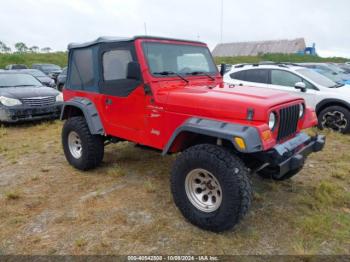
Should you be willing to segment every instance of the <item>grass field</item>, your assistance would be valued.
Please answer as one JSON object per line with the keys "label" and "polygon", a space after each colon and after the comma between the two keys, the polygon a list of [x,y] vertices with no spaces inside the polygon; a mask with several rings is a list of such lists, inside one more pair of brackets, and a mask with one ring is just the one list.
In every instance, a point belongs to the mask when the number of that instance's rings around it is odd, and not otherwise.
{"label": "grass field", "polygon": [[12,54],[1,54],[0,52],[0,69],[5,67],[6,65],[11,64],[24,64],[28,66],[30,68],[33,63],[51,63],[56,64],[62,67],[66,66],[67,64],[67,53],[65,52],[58,52],[54,53],[26,53],[20,54],[16,53]]}
{"label": "grass field", "polygon": [[292,62],[296,63],[307,62],[332,62],[343,63],[347,61],[349,61],[349,59],[338,57],[329,57],[325,58],[314,56],[291,55],[281,54],[264,54],[266,55],[254,56],[249,56],[227,57],[215,57],[215,62],[218,64],[225,63],[229,64],[250,63],[257,63],[262,61],[285,62]]}
{"label": "grass field", "polygon": [[214,255],[227,254],[350,254],[350,137],[326,131],[327,143],[325,151],[313,155],[308,159],[302,172],[291,180],[279,183],[261,179],[255,175],[251,175],[254,192],[254,201],[248,216],[234,230],[220,234],[206,232],[186,222],[174,204],[169,189],[169,173],[175,156],[162,157],[157,152],[150,152],[126,142],[108,146],[102,166],[95,170],[87,172],[77,171],[68,165],[62,152],[60,138],[61,122],[56,122],[0,127],[0,254],[210,254]]}
{"label": "grass field", "polygon": [[[309,56],[292,55],[274,54],[268,54],[266,55],[257,56],[229,57],[216,57],[214,61],[218,64],[225,63],[231,64],[244,63],[256,63],[262,61],[289,62],[344,62],[350,60],[348,59],[335,57],[331,58],[325,58]],[[0,54],[0,69],[4,67],[9,64],[25,64],[29,67],[34,63],[53,63],[59,65],[63,67],[67,65],[67,52],[57,52],[55,53],[40,53],[8,54]]]}

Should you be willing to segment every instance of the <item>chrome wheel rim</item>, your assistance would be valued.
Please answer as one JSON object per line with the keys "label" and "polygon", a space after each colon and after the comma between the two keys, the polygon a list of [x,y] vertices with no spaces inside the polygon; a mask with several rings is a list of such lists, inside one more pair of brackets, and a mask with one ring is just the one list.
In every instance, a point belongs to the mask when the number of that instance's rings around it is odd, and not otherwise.
{"label": "chrome wheel rim", "polygon": [[185,188],[187,197],[194,206],[201,211],[208,213],[212,212],[218,209],[222,202],[222,190],[219,182],[215,176],[207,170],[203,169],[195,169],[187,174],[185,181]]}
{"label": "chrome wheel rim", "polygon": [[71,131],[68,136],[68,144],[71,155],[75,158],[78,159],[82,156],[82,145],[81,140],[79,136],[75,131]]}
{"label": "chrome wheel rim", "polygon": [[333,111],[325,113],[322,119],[322,126],[326,128],[330,128],[336,131],[340,132],[346,128],[348,124],[348,121],[343,113],[338,111]]}

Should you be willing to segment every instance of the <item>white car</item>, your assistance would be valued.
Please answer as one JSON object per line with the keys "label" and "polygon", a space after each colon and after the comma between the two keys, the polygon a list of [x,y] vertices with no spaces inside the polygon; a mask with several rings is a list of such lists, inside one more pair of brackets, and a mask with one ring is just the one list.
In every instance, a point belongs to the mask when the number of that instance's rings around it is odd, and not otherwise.
{"label": "white car", "polygon": [[350,86],[346,85],[338,84],[316,72],[312,70],[292,64],[287,64],[268,63],[264,64],[245,64],[232,66],[230,70],[224,74],[224,81],[230,84],[237,85],[252,86],[266,88],[276,89],[288,92],[301,97],[305,99],[307,105],[315,109],[319,122],[319,128],[330,128],[336,131],[344,133],[350,133]]}

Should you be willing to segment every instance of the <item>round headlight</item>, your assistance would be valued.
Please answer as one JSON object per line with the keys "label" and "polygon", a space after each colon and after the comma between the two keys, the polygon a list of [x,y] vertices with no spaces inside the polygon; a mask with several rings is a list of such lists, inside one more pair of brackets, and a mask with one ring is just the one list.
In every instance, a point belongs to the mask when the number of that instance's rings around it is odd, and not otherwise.
{"label": "round headlight", "polygon": [[299,118],[302,118],[304,114],[305,108],[303,104],[300,104],[299,107]]}
{"label": "round headlight", "polygon": [[269,124],[268,122],[269,127],[271,130],[274,129],[275,126],[277,121],[277,117],[275,112],[271,112],[269,116]]}

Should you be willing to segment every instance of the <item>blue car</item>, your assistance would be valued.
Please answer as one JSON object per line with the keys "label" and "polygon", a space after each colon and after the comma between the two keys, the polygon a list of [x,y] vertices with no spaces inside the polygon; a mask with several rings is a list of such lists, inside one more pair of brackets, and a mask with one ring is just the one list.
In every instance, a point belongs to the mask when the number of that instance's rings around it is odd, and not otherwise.
{"label": "blue car", "polygon": [[325,76],[335,82],[341,84],[350,85],[350,74],[347,73],[340,68],[335,65],[326,63],[301,63],[300,65],[314,70],[319,73]]}

